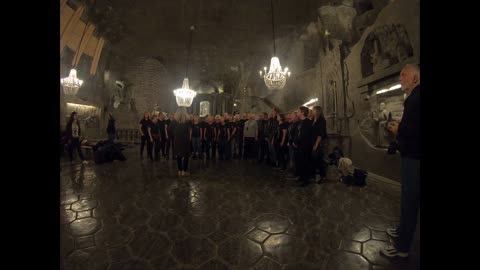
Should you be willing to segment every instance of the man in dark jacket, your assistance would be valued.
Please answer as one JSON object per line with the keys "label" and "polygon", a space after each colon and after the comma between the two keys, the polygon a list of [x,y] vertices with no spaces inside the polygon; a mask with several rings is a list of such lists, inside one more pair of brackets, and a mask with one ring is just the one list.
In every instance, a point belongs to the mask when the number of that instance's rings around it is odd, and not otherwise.
{"label": "man in dark jacket", "polygon": [[401,122],[392,121],[388,124],[388,128],[393,134],[397,136],[398,146],[401,156],[402,191],[401,192],[401,210],[400,223],[398,227],[394,229],[387,229],[387,234],[397,239],[396,243],[392,246],[388,246],[381,251],[385,256],[392,257],[407,257],[412,242],[416,227],[420,201],[420,161],[421,157],[420,146],[420,68],[416,65],[406,65],[402,70],[400,74],[400,82],[402,90],[406,93],[407,97],[404,103],[404,110]]}
{"label": "man in dark jacket", "polygon": [[313,146],[313,132],[312,121],[306,117],[309,115],[309,109],[302,105],[299,109],[299,117],[300,121],[298,125],[296,138],[293,143],[296,153],[295,152],[296,161],[295,165],[299,176],[298,182],[299,181],[301,186],[307,186],[309,179],[312,175],[311,155]]}
{"label": "man in dark jacket", "polygon": [[297,134],[298,130],[298,126],[300,122],[298,118],[299,111],[295,111],[291,113],[291,123],[289,127],[287,132],[288,136],[289,156],[289,158],[291,165],[291,174],[290,174],[286,177],[291,180],[297,179],[299,174],[298,175],[298,170],[295,162],[296,160],[295,156],[295,152],[296,152],[294,147],[293,144],[296,139]]}

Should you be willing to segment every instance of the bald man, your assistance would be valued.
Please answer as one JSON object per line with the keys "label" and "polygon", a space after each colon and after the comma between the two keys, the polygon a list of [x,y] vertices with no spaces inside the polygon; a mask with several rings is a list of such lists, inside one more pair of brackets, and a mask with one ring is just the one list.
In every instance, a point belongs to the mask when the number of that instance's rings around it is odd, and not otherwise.
{"label": "bald man", "polygon": [[388,129],[397,137],[398,143],[398,149],[401,155],[401,173],[402,180],[401,203],[401,210],[400,223],[398,227],[394,229],[387,229],[387,234],[397,239],[393,246],[388,246],[380,252],[387,257],[407,257],[412,242],[416,227],[420,201],[420,161],[421,157],[420,146],[420,70],[418,66],[409,64],[404,67],[400,74],[400,80],[401,88],[407,96],[404,103],[404,110],[401,122],[393,121],[388,124]]}

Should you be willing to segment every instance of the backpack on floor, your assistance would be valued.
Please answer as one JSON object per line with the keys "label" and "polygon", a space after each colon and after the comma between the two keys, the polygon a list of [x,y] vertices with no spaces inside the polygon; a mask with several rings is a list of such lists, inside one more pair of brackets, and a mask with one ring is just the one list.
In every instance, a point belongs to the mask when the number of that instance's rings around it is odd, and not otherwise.
{"label": "backpack on floor", "polygon": [[366,179],[368,175],[368,172],[364,170],[360,169],[355,169],[353,175],[353,185],[360,186],[365,186],[366,184]]}

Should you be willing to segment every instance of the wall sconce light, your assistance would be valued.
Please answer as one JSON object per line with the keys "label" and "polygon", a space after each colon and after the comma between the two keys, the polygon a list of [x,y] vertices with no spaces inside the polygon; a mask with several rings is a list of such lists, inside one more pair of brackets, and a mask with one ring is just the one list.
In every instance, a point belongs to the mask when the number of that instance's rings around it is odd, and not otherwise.
{"label": "wall sconce light", "polygon": [[307,106],[314,103],[318,101],[318,98],[314,98],[316,99],[312,99],[304,104],[303,105],[303,106]]}

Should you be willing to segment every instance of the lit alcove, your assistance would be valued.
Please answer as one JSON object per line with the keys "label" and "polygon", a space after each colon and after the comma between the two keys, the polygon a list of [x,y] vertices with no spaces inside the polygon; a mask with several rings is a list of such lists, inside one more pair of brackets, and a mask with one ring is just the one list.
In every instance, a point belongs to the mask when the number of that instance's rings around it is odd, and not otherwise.
{"label": "lit alcove", "polygon": [[200,104],[200,117],[204,117],[210,114],[210,102],[208,101],[201,101]]}

